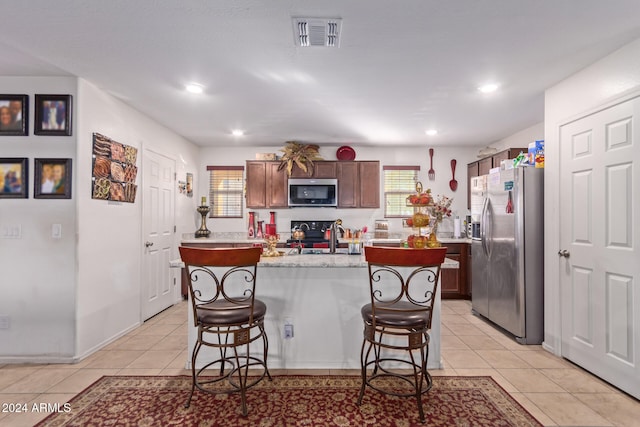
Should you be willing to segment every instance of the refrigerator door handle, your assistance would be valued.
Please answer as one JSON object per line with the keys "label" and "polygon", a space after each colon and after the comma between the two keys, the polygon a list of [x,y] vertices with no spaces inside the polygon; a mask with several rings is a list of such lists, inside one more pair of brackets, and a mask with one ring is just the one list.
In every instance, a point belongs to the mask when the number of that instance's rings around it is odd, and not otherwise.
{"label": "refrigerator door handle", "polygon": [[493,210],[492,205],[489,199],[487,199],[486,207],[485,212],[485,234],[484,239],[486,250],[486,254],[488,258],[491,256],[492,242],[493,234],[492,223]]}
{"label": "refrigerator door handle", "polygon": [[486,218],[489,200],[488,198],[485,198],[483,205],[481,216],[480,232],[480,236],[483,250],[484,253],[488,258],[489,254],[486,239],[486,229],[487,223]]}

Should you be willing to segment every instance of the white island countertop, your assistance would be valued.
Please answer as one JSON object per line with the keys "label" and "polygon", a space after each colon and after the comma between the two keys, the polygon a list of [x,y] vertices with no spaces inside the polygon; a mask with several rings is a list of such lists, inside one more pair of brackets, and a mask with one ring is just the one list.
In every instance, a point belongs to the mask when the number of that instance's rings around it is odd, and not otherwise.
{"label": "white island countertop", "polygon": [[[359,255],[337,254],[287,254],[288,248],[281,257],[268,257],[262,256],[258,265],[261,267],[309,267],[332,268],[349,267],[364,268],[368,265],[363,254]],[[459,269],[459,262],[445,257],[445,261],[442,265],[442,268]]]}
{"label": "white island countertop", "polygon": [[[212,234],[208,237],[198,238],[192,233],[187,233],[182,235],[181,243],[186,244],[200,243],[223,244],[242,244],[263,243],[263,239],[248,238],[246,233],[230,233],[217,232]],[[367,240],[372,244],[399,244],[407,238],[403,238],[374,238]],[[471,238],[451,238],[439,237],[438,239],[442,244],[451,243],[471,243]],[[280,233],[280,241],[285,242],[290,236],[289,232]],[[340,239],[340,243],[348,243],[349,239]]]}
{"label": "white island countertop", "polygon": [[[368,266],[363,254],[359,255],[350,255],[341,253],[335,254],[287,254],[288,248],[280,257],[268,257],[262,256],[259,262],[258,266],[263,267],[284,267],[288,268],[305,267],[334,268],[363,268]],[[445,258],[445,262],[441,266],[441,268],[448,269],[459,269],[459,262],[449,258]],[[170,260],[170,267],[175,268],[184,268],[184,264],[181,259]]]}

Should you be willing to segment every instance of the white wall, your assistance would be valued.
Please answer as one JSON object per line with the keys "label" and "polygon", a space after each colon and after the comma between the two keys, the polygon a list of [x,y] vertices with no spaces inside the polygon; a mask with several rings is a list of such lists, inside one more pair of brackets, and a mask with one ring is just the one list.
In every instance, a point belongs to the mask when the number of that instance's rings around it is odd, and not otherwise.
{"label": "white wall", "polygon": [[517,147],[521,147],[526,148],[530,142],[535,142],[533,141],[544,139],[544,122],[540,122],[505,138],[490,144],[490,146],[496,148],[497,152],[499,152],[505,149]]}
{"label": "white wall", "polygon": [[[78,85],[78,105],[81,112],[77,125],[78,150],[77,173],[76,180],[78,184],[78,232],[77,347],[76,356],[83,357],[139,324],[141,320],[141,280],[143,245],[142,230],[142,170],[144,149],[149,149],[175,159],[179,176],[189,172],[196,173],[198,147],[88,82],[80,79]],[[138,148],[138,190],[135,204],[91,199],[92,151],[92,132],[98,132],[116,141]],[[176,183],[176,216],[178,228],[176,236],[188,231],[186,227],[195,209],[195,198],[185,199],[179,197]]]}
{"label": "white wall", "polygon": [[[76,255],[75,244],[77,187],[76,182],[76,129],[71,136],[45,136],[33,135],[35,94],[71,94],[77,107],[76,79],[69,77],[0,77],[0,94],[25,94],[29,96],[29,111],[28,136],[0,136],[0,157],[27,157],[29,161],[28,199],[0,199],[0,227],[21,226],[21,239],[0,239],[0,316],[10,316],[10,329],[0,329],[0,362],[21,360],[25,357],[35,360],[64,360],[73,356],[75,348],[75,307]],[[33,199],[34,158],[71,158],[73,162],[73,172],[72,199]],[[51,224],[62,224],[62,238],[54,240],[51,236]]]}
{"label": "white wall", "polygon": [[560,175],[559,152],[559,126],[606,103],[612,102],[640,89],[640,38],[561,82],[557,85],[547,90],[545,96],[545,253],[545,346],[558,355],[561,351],[561,340],[559,276],[560,263],[557,254],[559,247],[559,226],[561,213],[558,209],[559,203],[559,188],[557,184]]}
{"label": "white wall", "polygon": [[[427,176],[429,165],[428,146],[418,147],[378,147],[353,145],[357,160],[380,160],[382,182],[382,167],[386,165],[420,165],[419,179],[423,184],[424,189],[431,188],[433,196],[441,194],[455,198],[452,205],[453,215],[460,215],[462,219],[467,213],[466,185],[467,163],[475,161],[478,147],[434,147],[434,159],[435,181],[430,181]],[[372,231],[375,219],[384,219],[382,184],[381,187],[381,209],[296,208],[275,210],[278,232],[290,231],[290,220],[305,220],[309,219],[326,220],[341,218],[345,227],[359,229],[366,225]],[[245,165],[245,161],[255,159],[255,153],[276,153],[281,156],[280,149],[285,145],[284,141],[281,145],[269,147],[248,147],[202,148],[199,169],[202,179],[194,185],[198,192],[198,198],[208,194],[208,179],[206,173],[206,165]],[[243,219],[208,219],[207,227],[214,232],[241,232],[247,229],[247,211],[245,207]],[[457,160],[456,175],[458,186],[456,193],[449,189],[449,182],[452,178],[450,164],[452,157]],[[336,160],[336,146],[320,146],[320,155],[326,160]],[[390,233],[409,233],[410,229],[402,230],[400,219],[389,219]],[[257,210],[259,219],[269,220],[269,210]]]}
{"label": "white wall", "polygon": [[[142,185],[142,148],[154,150],[176,160],[178,178],[183,180],[187,171],[197,175],[198,147],[89,83],[72,77],[49,78],[35,77],[0,77],[0,93],[29,95],[30,109],[29,137],[0,137],[0,157],[29,157],[29,199],[0,199],[0,227],[21,227],[21,239],[0,239],[0,316],[10,317],[10,329],[0,329],[0,362],[68,362],[82,358],[140,323],[140,287],[142,255],[142,192],[140,188],[135,204],[91,200],[92,132],[99,132],[116,140],[139,148],[137,185]],[[36,94],[69,94],[73,96],[73,137],[33,136],[34,103]],[[73,159],[72,200],[33,199],[33,158],[69,158]],[[176,201],[176,237],[191,230],[196,199],[178,195]],[[51,238],[51,224],[62,224],[62,239]]]}

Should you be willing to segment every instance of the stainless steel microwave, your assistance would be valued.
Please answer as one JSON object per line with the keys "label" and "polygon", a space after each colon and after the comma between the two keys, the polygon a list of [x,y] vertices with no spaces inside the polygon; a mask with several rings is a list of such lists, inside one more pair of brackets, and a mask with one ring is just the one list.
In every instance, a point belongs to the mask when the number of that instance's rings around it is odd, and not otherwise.
{"label": "stainless steel microwave", "polygon": [[293,207],[307,206],[308,207],[337,207],[338,188],[337,179],[318,179],[308,178],[300,179],[294,178],[288,180],[288,206]]}

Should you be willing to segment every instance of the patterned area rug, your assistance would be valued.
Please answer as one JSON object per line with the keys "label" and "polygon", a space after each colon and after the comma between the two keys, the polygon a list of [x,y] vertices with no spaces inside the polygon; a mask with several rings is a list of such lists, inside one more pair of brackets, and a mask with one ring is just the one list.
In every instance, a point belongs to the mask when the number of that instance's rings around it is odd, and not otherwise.
{"label": "patterned area rug", "polygon": [[[190,407],[186,410],[183,406],[190,390],[191,378],[186,376],[170,377],[104,376],[70,401],[71,411],[52,414],[37,426],[217,426],[224,427],[253,426],[328,426],[347,427],[354,426],[397,427],[423,426],[419,421],[415,400],[384,395],[371,389],[367,389],[361,406],[356,405],[361,381],[359,376],[274,376],[272,381],[264,380],[248,391],[249,414],[244,418],[240,412],[240,397],[238,393],[213,395],[196,391]],[[435,376],[433,388],[422,398],[428,426],[542,426],[496,383],[489,377],[445,377]]]}

